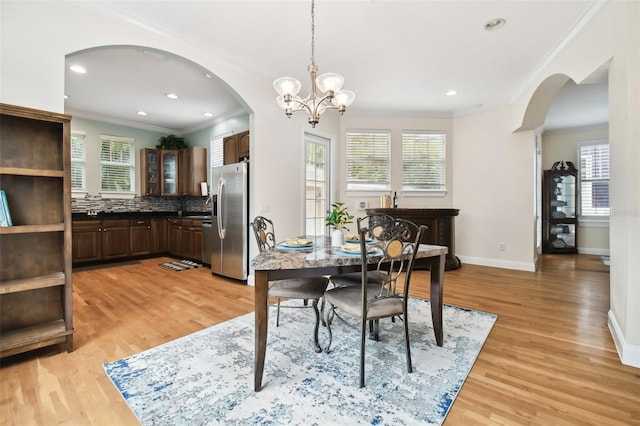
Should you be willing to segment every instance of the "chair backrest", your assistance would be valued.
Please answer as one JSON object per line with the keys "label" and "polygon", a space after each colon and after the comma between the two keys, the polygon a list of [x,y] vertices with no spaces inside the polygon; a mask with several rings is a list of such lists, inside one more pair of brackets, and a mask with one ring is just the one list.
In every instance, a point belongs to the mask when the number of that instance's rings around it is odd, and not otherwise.
{"label": "chair backrest", "polygon": [[275,235],[274,230],[274,226],[272,221],[262,216],[257,216],[251,224],[258,247],[260,252],[266,251],[274,247],[276,243]]}
{"label": "chair backrest", "polygon": [[[374,298],[395,297],[402,297],[407,299],[411,274],[423,232],[428,228],[423,225],[419,226],[408,220],[385,215],[377,214],[358,219],[358,226],[360,238],[361,252],[363,265],[372,263],[375,259],[377,275],[384,278],[378,294],[372,295],[367,295],[367,285],[363,286],[363,303]],[[362,283],[368,283],[368,275],[370,271],[363,267],[362,274]],[[399,290],[397,281],[404,277],[403,287]],[[373,240],[373,244],[367,243]]]}

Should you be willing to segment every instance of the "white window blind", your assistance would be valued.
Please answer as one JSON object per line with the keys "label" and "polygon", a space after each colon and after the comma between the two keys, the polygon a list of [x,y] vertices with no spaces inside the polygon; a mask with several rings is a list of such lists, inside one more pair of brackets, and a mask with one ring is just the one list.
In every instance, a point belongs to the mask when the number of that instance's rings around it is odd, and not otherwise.
{"label": "white window blind", "polygon": [[218,136],[210,140],[210,168],[222,166],[224,162],[224,146],[223,141],[224,137],[231,136],[231,132],[223,135]]}
{"label": "white window blind", "polygon": [[580,163],[580,168],[579,172],[580,180],[580,198],[581,216],[609,216],[610,212],[609,195],[609,147],[608,143],[580,144],[578,148]]}
{"label": "white window blind", "polygon": [[412,131],[404,130],[402,136],[403,182],[402,191],[446,191],[446,135],[443,133],[438,133],[426,131]]}
{"label": "white window blind", "polygon": [[118,137],[106,135],[101,135],[101,148],[100,152],[101,170],[101,187],[102,191],[118,192],[124,192],[129,193],[134,192],[135,184],[135,162],[134,139]]}
{"label": "white window blind", "polygon": [[71,190],[86,190],[86,134],[82,131],[71,131]]}
{"label": "white window blind", "polygon": [[374,190],[389,191],[390,187],[390,130],[347,130],[346,141],[346,181],[348,190]]}

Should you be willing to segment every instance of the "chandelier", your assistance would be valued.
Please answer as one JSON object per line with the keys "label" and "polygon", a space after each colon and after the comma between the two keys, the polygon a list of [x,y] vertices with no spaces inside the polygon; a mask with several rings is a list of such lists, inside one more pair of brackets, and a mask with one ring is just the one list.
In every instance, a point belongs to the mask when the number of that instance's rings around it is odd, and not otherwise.
{"label": "chandelier", "polygon": [[334,73],[328,73],[317,76],[318,68],[315,62],[315,29],[314,0],[311,0],[311,64],[308,68],[310,79],[310,92],[304,99],[297,95],[302,87],[299,80],[289,77],[277,78],[273,83],[274,88],[279,95],[276,100],[279,106],[284,109],[286,116],[290,117],[296,111],[306,111],[309,115],[309,122],[314,128],[319,121],[320,116],[328,109],[337,109],[341,116],[347,108],[355,99],[355,94],[348,90],[341,90],[345,79],[341,75]]}

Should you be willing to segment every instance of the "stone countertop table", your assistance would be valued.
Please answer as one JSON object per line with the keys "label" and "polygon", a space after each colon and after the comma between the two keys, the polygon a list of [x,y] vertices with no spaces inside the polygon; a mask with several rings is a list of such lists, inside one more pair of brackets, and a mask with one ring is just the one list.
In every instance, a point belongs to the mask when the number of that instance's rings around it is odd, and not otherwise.
{"label": "stone countertop table", "polygon": [[[259,254],[252,260],[251,265],[255,271],[255,347],[254,370],[254,391],[261,391],[266,350],[268,318],[267,314],[269,281],[292,278],[309,277],[361,271],[361,257],[343,254],[336,248],[331,247],[330,238],[313,239],[315,237],[307,237],[315,242],[312,248],[307,249],[283,250],[276,248]],[[431,311],[434,328],[434,332],[438,346],[443,346],[442,303],[445,259],[448,249],[444,246],[421,244],[416,258],[424,259],[430,262],[431,268],[430,279]]]}

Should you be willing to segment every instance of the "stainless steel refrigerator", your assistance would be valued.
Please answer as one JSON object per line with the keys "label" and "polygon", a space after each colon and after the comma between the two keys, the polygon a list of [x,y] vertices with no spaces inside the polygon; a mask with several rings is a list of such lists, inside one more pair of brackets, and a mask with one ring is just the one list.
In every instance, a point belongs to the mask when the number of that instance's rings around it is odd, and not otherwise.
{"label": "stainless steel refrigerator", "polygon": [[211,268],[212,273],[239,280],[246,281],[248,272],[248,163],[242,162],[212,168],[211,179],[211,186],[216,196],[216,204],[214,209],[213,228],[214,240],[212,245]]}

